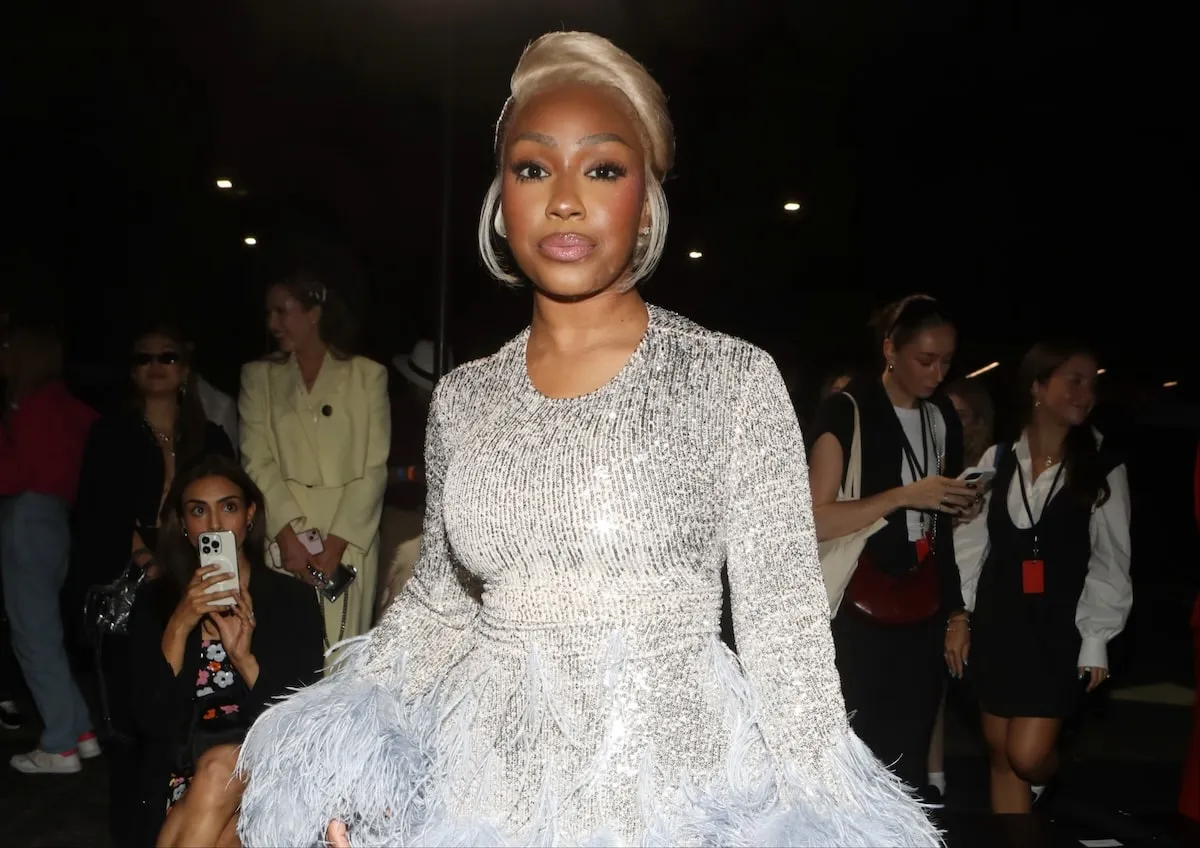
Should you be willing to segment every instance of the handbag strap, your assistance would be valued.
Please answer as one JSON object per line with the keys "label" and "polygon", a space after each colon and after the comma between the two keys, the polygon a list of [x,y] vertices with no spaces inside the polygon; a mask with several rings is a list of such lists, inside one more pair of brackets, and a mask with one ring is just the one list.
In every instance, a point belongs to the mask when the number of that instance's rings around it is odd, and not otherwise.
{"label": "handbag strap", "polygon": [[854,397],[848,393],[841,392],[851,402],[853,409],[853,430],[850,451],[842,486],[839,492],[838,501],[855,500],[860,497],[861,489],[862,460],[861,453],[861,424],[859,407]]}

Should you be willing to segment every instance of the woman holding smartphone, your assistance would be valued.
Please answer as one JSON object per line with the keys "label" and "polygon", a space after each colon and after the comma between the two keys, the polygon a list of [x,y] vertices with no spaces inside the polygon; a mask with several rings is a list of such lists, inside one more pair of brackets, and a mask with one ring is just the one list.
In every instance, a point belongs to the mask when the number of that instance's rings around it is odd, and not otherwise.
{"label": "woman holding smartphone", "polygon": [[[962,471],[962,427],[952,407],[937,393],[951,365],[957,346],[957,330],[944,304],[926,295],[912,295],[883,309],[873,321],[882,360],[879,376],[855,380],[823,401],[808,433],[815,526],[818,540],[833,539],[856,532],[883,518],[888,522],[868,539],[832,626],[843,693],[856,731],[894,773],[915,789],[925,787],[927,757],[945,675],[941,660],[946,632],[965,625],[951,521],[975,505],[977,490],[955,477]],[[857,419],[861,449],[861,498],[849,501],[838,501],[852,449]]]}
{"label": "woman holding smartphone", "polygon": [[[264,567],[263,497],[239,466],[227,457],[206,457],[176,477],[164,508],[164,536],[158,550],[164,576],[142,587],[130,621],[136,716],[141,732],[151,741],[152,783],[144,789],[150,810],[169,813],[156,839],[159,846],[235,846],[236,812],[241,799],[242,782],[231,779],[245,731],[272,699],[319,679],[322,665],[321,622],[316,603],[303,585]],[[220,565],[201,566],[196,544],[204,533],[233,541],[237,574],[234,585]]]}
{"label": "woman holding smartphone", "polygon": [[265,359],[249,363],[243,369],[239,404],[242,460],[247,472],[265,494],[267,537],[274,543],[271,555],[285,571],[319,588],[334,580],[342,588],[334,601],[323,595],[326,638],[330,645],[366,632],[373,623],[375,590],[377,585],[379,528],[387,480],[392,428],[385,367],[355,354],[353,324],[346,306],[325,282],[336,274],[302,267],[280,273],[266,294],[267,325],[279,350]]}

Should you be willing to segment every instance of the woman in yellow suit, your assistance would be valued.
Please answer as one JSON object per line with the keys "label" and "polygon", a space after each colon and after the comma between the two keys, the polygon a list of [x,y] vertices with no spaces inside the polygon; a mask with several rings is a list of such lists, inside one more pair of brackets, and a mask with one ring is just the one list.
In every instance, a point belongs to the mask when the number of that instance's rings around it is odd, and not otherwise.
{"label": "woman in yellow suit", "polygon": [[[267,291],[267,326],[279,349],[275,354],[243,366],[239,403],[241,455],[246,470],[265,495],[267,538],[274,540],[270,560],[291,574],[316,586],[318,573],[332,579],[341,563],[357,569],[357,578],[335,603],[322,599],[328,644],[365,633],[371,627],[377,581],[379,527],[386,481],[391,427],[385,366],[347,352],[353,339],[348,311],[319,278],[304,272],[288,276]],[[300,537],[312,528],[320,532],[324,551],[312,555]]]}

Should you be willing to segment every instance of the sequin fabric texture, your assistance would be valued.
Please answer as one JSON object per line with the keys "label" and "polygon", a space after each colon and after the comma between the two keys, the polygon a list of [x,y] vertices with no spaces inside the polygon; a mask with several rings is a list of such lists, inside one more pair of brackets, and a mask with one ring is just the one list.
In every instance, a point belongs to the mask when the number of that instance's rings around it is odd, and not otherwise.
{"label": "sequin fabric texture", "polygon": [[[757,791],[774,800],[753,802],[778,813],[787,774],[793,792],[838,817],[893,816],[872,844],[937,844],[918,807],[848,731],[829,627],[829,609],[820,571],[802,437],[781,376],[768,354],[743,341],[715,333],[652,305],[647,333],[624,368],[604,387],[576,399],[548,399],[531,384],[524,364],[528,329],[491,357],[455,369],[436,389],[427,432],[428,499],[422,551],[414,576],[373,633],[351,675],[380,685],[401,704],[436,703],[438,722],[428,798],[422,804],[487,821],[506,842],[645,844],[656,827],[664,844],[701,844],[750,836],[735,809]],[[246,836],[261,839],[252,819],[272,814],[253,770],[268,768],[269,735],[307,733],[302,724],[333,691],[336,678],[300,714],[268,714],[252,734]],[[719,642],[722,563],[728,561],[738,659]],[[854,839],[839,820],[811,838],[814,845]],[[470,579],[483,583],[481,603],[467,590]]]}

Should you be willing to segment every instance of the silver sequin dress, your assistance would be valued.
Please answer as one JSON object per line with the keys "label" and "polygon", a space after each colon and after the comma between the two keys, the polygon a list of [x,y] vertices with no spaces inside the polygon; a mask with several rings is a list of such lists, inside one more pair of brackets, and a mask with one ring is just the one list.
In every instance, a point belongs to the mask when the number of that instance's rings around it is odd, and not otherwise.
{"label": "silver sequin dress", "polygon": [[[916,802],[852,733],[844,711],[816,545],[805,456],[796,417],[777,368],[764,351],[652,306],[648,331],[625,367],[607,385],[583,397],[551,400],[534,389],[524,368],[528,329],[491,357],[459,367],[437,385],[427,429],[428,500],[421,557],[413,577],[376,629],[350,650],[341,670],[267,711],[247,737],[241,764],[249,779],[239,824],[245,846],[316,845],[331,817],[347,821],[353,845],[938,845],[939,837]],[[739,659],[720,643],[721,565],[727,560]],[[467,589],[469,579],[483,584],[481,603]]]}

